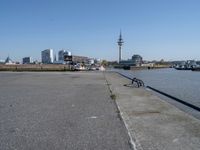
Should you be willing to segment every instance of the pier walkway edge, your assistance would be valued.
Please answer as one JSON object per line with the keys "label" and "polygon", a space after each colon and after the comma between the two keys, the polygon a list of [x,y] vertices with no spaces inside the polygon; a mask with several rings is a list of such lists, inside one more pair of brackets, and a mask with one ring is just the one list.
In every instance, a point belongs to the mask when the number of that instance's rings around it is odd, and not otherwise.
{"label": "pier walkway edge", "polygon": [[141,150],[156,150],[154,149],[163,150],[189,150],[187,149],[200,150],[200,120],[197,119],[182,111],[148,91],[143,88],[136,88],[124,86],[125,84],[129,84],[131,81],[123,77],[116,73],[109,72],[105,72],[105,77],[108,83],[109,88],[116,97],[115,101],[120,111],[121,116],[129,133],[131,140],[132,145],[134,149]]}

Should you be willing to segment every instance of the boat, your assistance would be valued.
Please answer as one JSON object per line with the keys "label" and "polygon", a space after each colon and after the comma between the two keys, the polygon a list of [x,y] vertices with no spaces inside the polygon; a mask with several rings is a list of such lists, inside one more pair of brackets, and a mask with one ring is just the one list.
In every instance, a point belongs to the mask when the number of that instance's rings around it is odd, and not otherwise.
{"label": "boat", "polygon": [[194,69],[195,71],[195,68],[199,68],[196,62],[197,61],[192,60],[188,60],[185,62],[180,63],[182,64],[176,65],[175,69],[178,70],[193,70]]}
{"label": "boat", "polygon": [[130,70],[130,66],[123,66],[123,69],[126,70]]}
{"label": "boat", "polygon": [[200,68],[193,68],[192,71],[200,71]]}
{"label": "boat", "polygon": [[174,68],[177,70],[192,70],[192,68],[188,68],[184,67],[186,68],[179,67]]}
{"label": "boat", "polygon": [[82,71],[86,70],[86,69],[84,65],[80,63],[79,63],[74,66],[74,70],[78,71]]}

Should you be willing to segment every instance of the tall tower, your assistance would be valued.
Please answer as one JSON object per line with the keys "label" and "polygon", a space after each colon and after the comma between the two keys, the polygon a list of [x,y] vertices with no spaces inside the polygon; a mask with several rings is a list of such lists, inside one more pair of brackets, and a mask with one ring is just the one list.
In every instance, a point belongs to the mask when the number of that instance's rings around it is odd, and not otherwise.
{"label": "tall tower", "polygon": [[117,44],[118,42],[119,50],[119,64],[121,61],[122,55],[121,57],[122,46],[124,42],[123,41],[121,31],[120,32],[119,38]]}

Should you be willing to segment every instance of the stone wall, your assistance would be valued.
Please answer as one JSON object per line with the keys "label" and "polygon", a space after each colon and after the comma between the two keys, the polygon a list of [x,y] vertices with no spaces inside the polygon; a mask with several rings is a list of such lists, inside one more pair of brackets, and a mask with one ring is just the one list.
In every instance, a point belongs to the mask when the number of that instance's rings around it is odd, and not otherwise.
{"label": "stone wall", "polygon": [[25,64],[21,65],[23,64],[9,65],[2,65],[1,63],[0,67],[0,71],[65,71],[70,70],[70,66],[69,65],[57,64]]}

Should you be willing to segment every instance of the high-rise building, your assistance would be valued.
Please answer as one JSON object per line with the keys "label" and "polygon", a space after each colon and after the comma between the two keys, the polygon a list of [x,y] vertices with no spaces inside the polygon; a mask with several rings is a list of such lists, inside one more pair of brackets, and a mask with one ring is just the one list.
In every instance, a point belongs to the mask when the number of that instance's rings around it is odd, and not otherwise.
{"label": "high-rise building", "polygon": [[62,49],[62,51],[61,49],[58,53],[58,61],[64,61],[64,54],[66,51]]}
{"label": "high-rise building", "polygon": [[49,63],[53,63],[53,49],[45,49],[47,50],[43,50],[41,53],[42,63],[49,64]]}
{"label": "high-rise building", "polygon": [[56,62],[57,61],[56,57],[56,53],[54,56],[54,62]]}
{"label": "high-rise building", "polygon": [[23,65],[24,64],[28,64],[32,63],[31,57],[24,57],[22,60]]}
{"label": "high-rise building", "polygon": [[65,63],[66,60],[65,59],[66,57],[71,56],[71,52],[67,51],[63,49],[59,51],[58,54],[58,62],[63,63]]}

